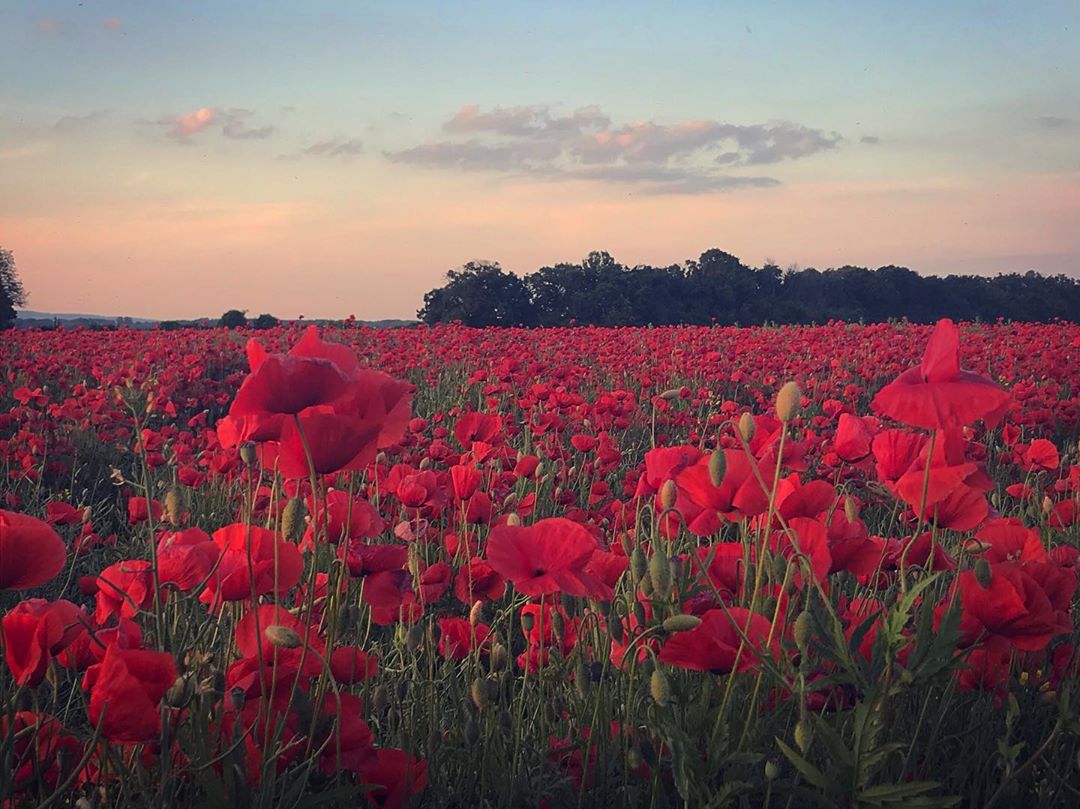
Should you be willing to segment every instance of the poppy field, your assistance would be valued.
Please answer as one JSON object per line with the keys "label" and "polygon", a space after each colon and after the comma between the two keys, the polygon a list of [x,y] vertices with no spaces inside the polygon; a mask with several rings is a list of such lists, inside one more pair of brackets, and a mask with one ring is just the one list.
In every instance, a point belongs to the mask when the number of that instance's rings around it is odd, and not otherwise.
{"label": "poppy field", "polygon": [[813,807],[1070,807],[1080,804],[1080,661],[1074,608],[1080,564],[1080,325],[937,323],[828,326],[496,329],[282,325],[268,330],[26,331],[0,333],[0,806],[8,807]]}

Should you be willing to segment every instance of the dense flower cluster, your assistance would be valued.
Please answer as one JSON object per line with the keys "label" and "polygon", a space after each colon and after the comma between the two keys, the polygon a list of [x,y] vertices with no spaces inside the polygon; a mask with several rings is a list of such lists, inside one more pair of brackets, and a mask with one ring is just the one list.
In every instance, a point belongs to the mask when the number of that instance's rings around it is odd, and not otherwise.
{"label": "dense flower cluster", "polygon": [[[7,669],[0,743],[14,763],[0,800],[15,807],[61,790],[109,793],[124,774],[138,771],[196,804],[209,779],[235,797],[243,789],[358,789],[352,796],[378,806],[403,806],[424,793],[444,746],[519,719],[491,709],[553,679],[578,689],[645,686],[653,714],[634,717],[629,695],[616,715],[573,716],[562,696],[552,700],[546,766],[575,790],[596,784],[599,751],[618,746],[629,778],[675,785],[684,799],[703,785],[686,775],[685,744],[661,712],[680,700],[678,683],[692,684],[724,722],[737,681],[749,715],[793,711],[797,746],[805,754],[810,714],[859,710],[879,681],[985,695],[998,706],[1014,698],[1016,677],[1051,696],[1078,676],[1073,610],[1078,571],[1080,329],[1070,326],[958,326],[944,319],[931,330],[910,326],[735,329],[468,331],[457,328],[337,333],[281,328],[247,344],[245,372],[232,334],[192,333],[193,346],[154,334],[65,332],[3,337],[16,350],[0,385],[0,463],[6,476],[0,523],[3,658]],[[460,725],[412,739],[395,723],[386,701],[405,699],[409,675],[430,681],[439,670],[463,679],[467,709]],[[72,683],[67,704],[38,698],[62,682]],[[110,479],[116,496],[94,496]]]}

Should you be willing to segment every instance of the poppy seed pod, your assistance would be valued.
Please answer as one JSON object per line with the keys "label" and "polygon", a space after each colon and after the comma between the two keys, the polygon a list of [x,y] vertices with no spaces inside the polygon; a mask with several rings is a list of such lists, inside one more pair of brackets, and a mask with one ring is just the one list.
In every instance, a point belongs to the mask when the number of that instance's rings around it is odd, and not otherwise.
{"label": "poppy seed pod", "polygon": [[697,628],[702,622],[700,618],[696,616],[687,614],[678,614],[665,619],[663,623],[663,630],[673,633],[687,631]]}
{"label": "poppy seed pod", "polygon": [[246,466],[250,467],[254,465],[257,459],[257,450],[256,445],[252,442],[248,441],[243,443],[240,447],[239,455],[242,461]]}
{"label": "poppy seed pod", "polygon": [[271,624],[266,627],[264,631],[265,637],[275,646],[282,648],[291,649],[298,648],[303,645],[303,641],[299,635],[294,629],[278,624]]}
{"label": "poppy seed pod", "polygon": [[660,502],[661,508],[665,511],[672,509],[675,505],[677,497],[677,488],[674,480],[670,479],[664,482],[660,490]]}
{"label": "poppy seed pod", "polygon": [[194,678],[190,673],[185,675],[178,677],[174,683],[165,694],[165,701],[168,706],[174,708],[182,708],[186,706],[195,693],[195,683]]}
{"label": "poppy seed pod", "polygon": [[721,487],[727,470],[727,460],[726,453],[720,450],[714,450],[711,454],[709,459],[708,468],[710,481],[714,487]]}
{"label": "poppy seed pod", "polygon": [[747,443],[752,442],[755,432],[756,426],[753,417],[749,412],[744,412],[740,418],[737,427],[739,433],[743,441]]}
{"label": "poppy seed pod", "polygon": [[775,406],[778,419],[784,423],[789,422],[798,415],[801,407],[801,392],[798,385],[792,380],[783,385],[777,395]]}
{"label": "poppy seed pod", "polygon": [[664,672],[659,668],[654,670],[650,678],[650,694],[657,705],[663,707],[669,704],[672,695],[670,681]]}
{"label": "poppy seed pod", "polygon": [[301,499],[294,496],[288,501],[282,514],[282,534],[289,539],[295,541],[301,538],[305,530],[306,507]]}

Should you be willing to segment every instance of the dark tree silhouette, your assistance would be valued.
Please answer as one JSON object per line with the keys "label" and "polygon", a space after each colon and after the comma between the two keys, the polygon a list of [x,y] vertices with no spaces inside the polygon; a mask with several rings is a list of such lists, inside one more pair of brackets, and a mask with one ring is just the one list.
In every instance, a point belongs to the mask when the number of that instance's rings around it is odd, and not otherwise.
{"label": "dark tree silhouette", "polygon": [[219,321],[219,326],[226,328],[235,328],[247,326],[246,312],[239,310],[233,309],[225,312],[221,317]]}
{"label": "dark tree silhouette", "polygon": [[521,279],[491,263],[470,263],[447,274],[447,284],[426,294],[419,316],[426,324],[459,320],[468,325],[619,325],[813,323],[836,319],[871,322],[902,318],[915,322],[931,322],[945,316],[967,320],[993,321],[999,318],[1024,321],[1080,320],[1080,280],[1061,275],[1045,276],[1032,272],[985,277],[959,275],[923,276],[907,268],[890,265],[874,269],[849,265],[826,269],[782,269],[771,261],[757,269],[744,265],[737,257],[715,248],[681,265],[623,267],[608,252],[592,252],[579,263],[562,263],[543,267]]}
{"label": "dark tree silhouette", "polygon": [[261,330],[273,328],[279,325],[279,319],[270,314],[263,313],[253,320],[251,325],[254,329]]}
{"label": "dark tree silhouette", "polygon": [[20,307],[25,305],[27,298],[25,291],[17,275],[14,256],[10,250],[0,248],[0,330],[12,325],[17,316],[16,307]]}

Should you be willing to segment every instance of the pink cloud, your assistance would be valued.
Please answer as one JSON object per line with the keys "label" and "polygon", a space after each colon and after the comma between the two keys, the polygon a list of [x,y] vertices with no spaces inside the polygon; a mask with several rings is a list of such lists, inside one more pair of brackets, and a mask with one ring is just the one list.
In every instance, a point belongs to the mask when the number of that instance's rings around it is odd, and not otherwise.
{"label": "pink cloud", "polygon": [[59,35],[66,32],[68,25],[66,21],[60,18],[54,17],[41,19],[35,26],[37,32],[50,35]]}
{"label": "pink cloud", "polygon": [[168,128],[170,136],[182,139],[198,133],[214,123],[218,116],[218,109],[209,107],[204,107],[187,114],[172,116],[161,119],[160,123]]}
{"label": "pink cloud", "polygon": [[122,28],[122,20],[118,17],[115,16],[104,19],[103,24],[103,29],[110,31],[116,31]]}

